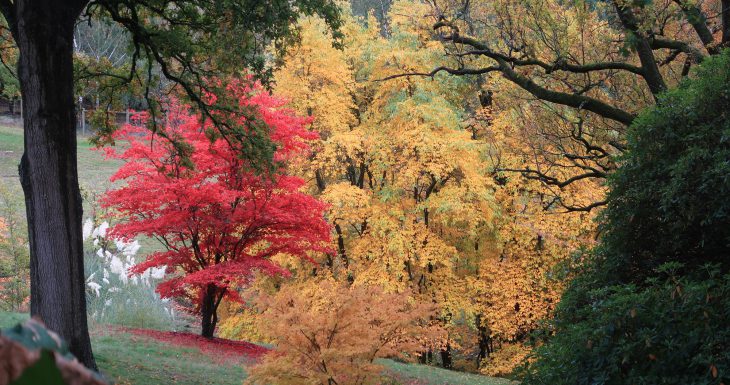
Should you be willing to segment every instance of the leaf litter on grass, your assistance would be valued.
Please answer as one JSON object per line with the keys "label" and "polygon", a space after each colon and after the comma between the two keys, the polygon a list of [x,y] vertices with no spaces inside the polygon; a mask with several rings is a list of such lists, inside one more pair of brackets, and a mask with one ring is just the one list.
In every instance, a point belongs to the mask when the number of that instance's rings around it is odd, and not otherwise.
{"label": "leaf litter on grass", "polygon": [[255,344],[243,341],[236,341],[218,338],[206,338],[192,333],[178,332],[162,331],[146,329],[126,329],[125,331],[133,335],[149,337],[159,341],[166,342],[174,345],[198,349],[202,353],[210,357],[215,361],[226,363],[240,363],[249,364],[254,363],[270,349]]}

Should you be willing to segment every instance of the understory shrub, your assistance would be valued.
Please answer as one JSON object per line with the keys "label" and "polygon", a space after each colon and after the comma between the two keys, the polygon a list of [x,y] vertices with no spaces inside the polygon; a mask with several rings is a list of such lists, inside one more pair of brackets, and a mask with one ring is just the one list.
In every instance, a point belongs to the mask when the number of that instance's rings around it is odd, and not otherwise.
{"label": "understory shrub", "polygon": [[[671,263],[661,267],[662,276],[649,279],[644,285],[618,285],[592,289],[583,280],[568,291],[558,317],[555,321],[557,332],[547,345],[537,350],[537,361],[531,365],[530,372],[524,382],[528,384],[574,385],[613,384],[651,384],[716,385],[730,381],[730,352],[727,347],[730,336],[727,320],[730,316],[730,275],[721,276],[717,268],[708,266],[704,273],[690,278],[675,275],[683,268],[680,264]],[[579,300],[590,302],[583,306],[574,306],[576,292],[586,290]]]}
{"label": "understory shrub", "polygon": [[18,191],[14,191],[0,184],[0,310],[15,312],[27,312],[29,308],[30,285],[29,264],[30,260],[27,233],[27,229],[23,215],[22,200],[17,199]]}
{"label": "understory shrub", "polygon": [[434,314],[435,307],[412,301],[406,294],[386,293],[375,287],[353,287],[325,280],[315,284],[292,284],[284,287],[272,297],[261,295],[258,302],[263,311],[258,318],[259,326],[274,342],[274,347],[261,363],[252,369],[246,384],[320,384],[359,385],[384,383],[384,367],[375,359],[396,357],[407,360],[413,360],[417,354],[428,347],[429,342],[441,337],[439,329],[432,327],[429,321]]}

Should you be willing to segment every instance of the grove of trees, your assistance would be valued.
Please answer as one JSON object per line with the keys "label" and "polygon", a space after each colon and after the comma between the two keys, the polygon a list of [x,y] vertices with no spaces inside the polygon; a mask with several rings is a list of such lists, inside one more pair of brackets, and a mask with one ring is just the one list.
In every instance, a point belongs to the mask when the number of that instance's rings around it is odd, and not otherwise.
{"label": "grove of trees", "polygon": [[[23,95],[24,153],[19,169],[27,216],[27,251],[23,224],[8,203],[0,218],[0,270],[8,279],[0,293],[16,311],[29,295],[31,312],[62,337],[83,364],[95,369],[87,327],[87,297],[95,295],[98,307],[111,306],[98,293],[107,272],[85,276],[83,242],[86,238],[121,281],[155,274],[154,295],[170,318],[174,307],[194,317],[205,342],[215,337],[270,344],[270,351],[249,370],[248,384],[376,384],[392,381],[382,359],[392,359],[539,384],[726,384],[730,379],[727,318],[730,314],[730,207],[730,0],[447,0],[147,1],[109,0],[58,2],[2,1],[0,92],[8,99]],[[84,236],[77,165],[76,108],[93,105],[94,149],[119,165],[106,191],[83,195],[96,208]],[[124,252],[139,241],[155,244],[139,263]],[[132,116],[122,125],[113,115],[118,109]],[[117,244],[114,255],[99,241]]]}

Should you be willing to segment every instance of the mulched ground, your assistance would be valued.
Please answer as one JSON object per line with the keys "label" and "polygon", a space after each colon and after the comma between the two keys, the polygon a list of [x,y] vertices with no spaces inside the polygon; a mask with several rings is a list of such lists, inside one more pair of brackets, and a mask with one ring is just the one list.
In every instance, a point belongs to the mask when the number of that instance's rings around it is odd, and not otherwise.
{"label": "mulched ground", "polygon": [[253,360],[257,360],[269,350],[265,347],[242,341],[234,341],[225,339],[215,338],[208,339],[196,334],[180,332],[161,331],[145,329],[126,329],[125,331],[134,335],[148,337],[164,342],[179,346],[194,348],[216,360],[230,361]]}

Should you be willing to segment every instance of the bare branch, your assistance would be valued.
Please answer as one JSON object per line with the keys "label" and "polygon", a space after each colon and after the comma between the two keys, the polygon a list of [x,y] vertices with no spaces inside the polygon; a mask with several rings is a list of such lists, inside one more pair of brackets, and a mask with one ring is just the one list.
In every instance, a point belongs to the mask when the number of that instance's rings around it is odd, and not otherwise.
{"label": "bare branch", "polygon": [[443,66],[436,68],[428,73],[422,72],[415,72],[398,74],[385,77],[386,78],[377,79],[374,81],[385,81],[402,77],[418,76],[429,77],[433,78],[436,74],[443,71],[453,75],[478,75],[500,70],[500,68],[495,66],[476,69],[465,68],[455,69]]}

